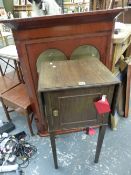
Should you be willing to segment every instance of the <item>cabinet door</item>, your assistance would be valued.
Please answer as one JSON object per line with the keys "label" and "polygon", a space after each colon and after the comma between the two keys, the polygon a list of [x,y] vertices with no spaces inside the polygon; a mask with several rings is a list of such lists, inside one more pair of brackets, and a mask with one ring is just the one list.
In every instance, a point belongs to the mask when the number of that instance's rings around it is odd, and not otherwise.
{"label": "cabinet door", "polygon": [[50,114],[48,114],[47,113],[49,122],[51,125],[50,130],[64,129],[75,128],[85,127],[95,125],[100,123],[101,121],[101,117],[97,115],[94,105],[94,101],[100,99],[103,94],[106,94],[109,102],[111,104],[114,88],[113,86],[108,86],[110,87],[106,87],[100,88],[100,87],[88,89],[83,89],[65,90],[58,92],[50,92],[50,94],[48,94],[48,99],[49,101],[48,106],[48,110]]}
{"label": "cabinet door", "polygon": [[89,124],[90,123],[94,122],[96,123],[98,119],[97,118],[96,111],[94,107],[94,103],[92,103],[102,95],[101,93],[87,94],[85,93],[80,95],[64,96],[58,97],[59,104],[59,108],[60,124],[60,128],[81,127]]}

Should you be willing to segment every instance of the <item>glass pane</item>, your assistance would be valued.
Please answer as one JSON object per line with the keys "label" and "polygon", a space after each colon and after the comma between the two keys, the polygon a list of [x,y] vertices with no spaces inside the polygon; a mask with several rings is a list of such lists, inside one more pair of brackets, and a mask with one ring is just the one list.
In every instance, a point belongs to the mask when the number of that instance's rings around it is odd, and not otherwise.
{"label": "glass pane", "polygon": [[36,67],[37,65],[37,72],[41,71],[40,70],[41,63],[45,61],[51,61],[49,62],[53,61],[66,60],[67,59],[64,53],[60,51],[57,49],[49,49],[47,50],[40,54],[40,55],[37,60]]}
{"label": "glass pane", "polygon": [[72,54],[71,57],[71,59],[81,59],[85,58],[85,59],[93,57],[95,57],[99,59],[100,59],[100,55],[98,50],[93,46],[89,45],[84,45],[82,46],[81,46],[75,49]]}

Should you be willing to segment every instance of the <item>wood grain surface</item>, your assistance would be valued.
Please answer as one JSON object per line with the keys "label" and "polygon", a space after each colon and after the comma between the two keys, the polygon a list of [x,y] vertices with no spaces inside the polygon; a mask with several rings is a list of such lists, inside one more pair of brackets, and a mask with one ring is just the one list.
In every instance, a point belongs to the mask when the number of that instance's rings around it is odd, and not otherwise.
{"label": "wood grain surface", "polygon": [[103,65],[101,61],[100,61],[96,58],[87,58],[89,59],[74,60],[56,61],[48,62],[44,62],[41,66],[38,89],[40,91],[48,91],[71,88],[91,87],[105,85],[114,84],[118,83],[119,80]]}

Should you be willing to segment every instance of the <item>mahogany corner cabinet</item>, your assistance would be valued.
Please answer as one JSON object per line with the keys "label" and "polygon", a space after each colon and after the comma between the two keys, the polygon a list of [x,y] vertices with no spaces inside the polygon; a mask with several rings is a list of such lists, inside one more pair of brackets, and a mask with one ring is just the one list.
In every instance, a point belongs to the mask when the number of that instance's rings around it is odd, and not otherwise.
{"label": "mahogany corner cabinet", "polygon": [[[0,20],[0,22],[7,26],[11,28],[14,38],[17,50],[23,73],[24,78],[29,96],[32,103],[32,108],[35,115],[35,119],[39,134],[42,136],[48,134],[48,125],[45,117],[42,117],[42,113],[40,109],[37,92],[38,81],[39,73],[37,69],[37,62],[40,56],[43,61],[48,59],[50,57],[42,57],[42,53],[48,51],[48,49],[56,49],[62,52],[66,57],[63,57],[69,60],[74,50],[80,46],[85,45],[91,45],[98,49],[99,53],[99,57],[102,62],[111,70],[112,66],[112,37],[114,25],[115,20],[113,19],[124,9],[112,9],[110,10],[96,11],[90,12],[71,14],[67,14],[52,16],[48,16],[28,18],[16,19]],[[47,56],[53,55],[53,52]],[[54,59],[59,57],[57,55]]]}

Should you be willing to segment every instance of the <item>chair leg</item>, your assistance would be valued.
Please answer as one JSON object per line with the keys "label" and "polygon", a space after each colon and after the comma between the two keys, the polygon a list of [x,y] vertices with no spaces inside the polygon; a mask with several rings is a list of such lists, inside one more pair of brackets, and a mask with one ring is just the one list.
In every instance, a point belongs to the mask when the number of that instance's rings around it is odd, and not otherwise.
{"label": "chair leg", "polygon": [[4,75],[1,65],[0,66],[0,71],[2,76],[4,76]]}
{"label": "chair leg", "polygon": [[9,113],[7,109],[8,109],[4,103],[3,99],[0,97],[0,98],[2,105],[3,108],[5,113],[8,120],[8,121],[12,121],[11,120]]}
{"label": "chair leg", "polygon": [[33,118],[32,117],[33,114],[34,113],[30,114],[29,113],[26,117],[27,119],[29,129],[32,136],[34,135],[32,127],[32,123],[31,120],[33,119],[31,119],[30,118],[30,115],[32,116],[31,117],[31,118]]}
{"label": "chair leg", "polygon": [[99,131],[99,133],[98,138],[96,151],[95,160],[95,161],[93,162],[98,163],[99,158],[100,154],[103,141],[106,129],[106,126],[104,125],[102,126],[100,126]]}

